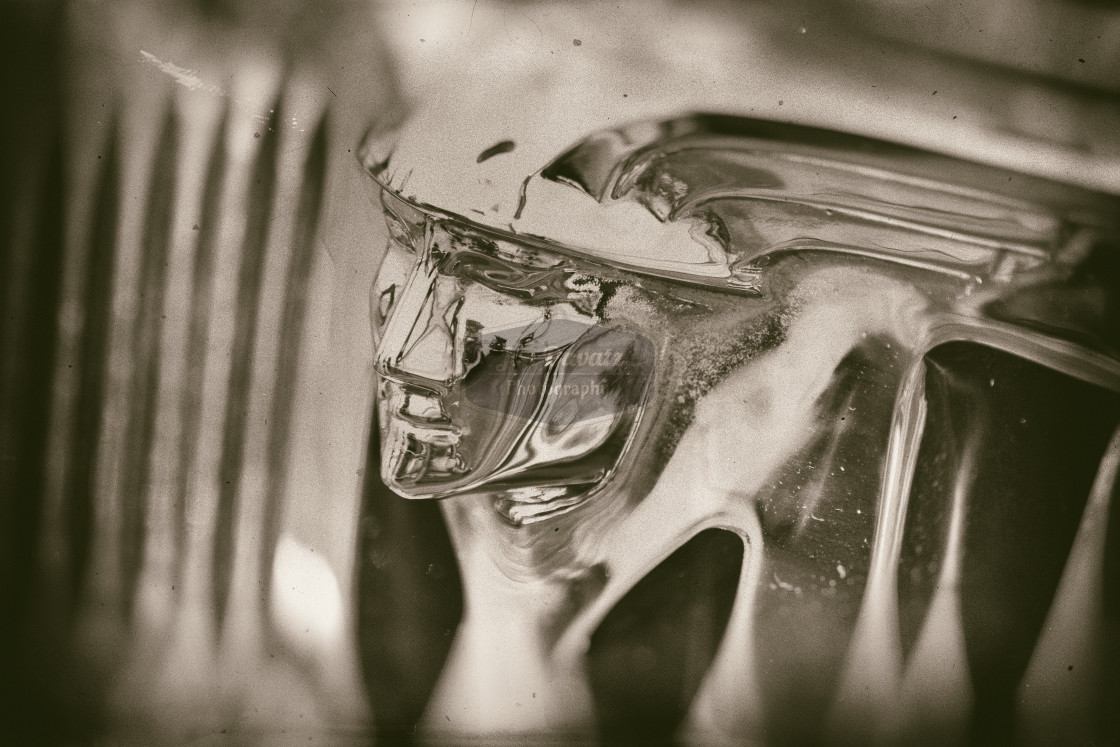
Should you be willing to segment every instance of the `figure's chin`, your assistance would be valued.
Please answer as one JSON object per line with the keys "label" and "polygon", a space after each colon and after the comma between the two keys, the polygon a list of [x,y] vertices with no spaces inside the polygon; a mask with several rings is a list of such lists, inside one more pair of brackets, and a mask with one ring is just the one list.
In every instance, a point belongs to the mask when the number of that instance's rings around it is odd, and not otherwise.
{"label": "figure's chin", "polygon": [[594,483],[549,487],[525,487],[491,493],[490,500],[494,511],[505,521],[513,526],[519,527],[545,521],[568,513],[592,499],[597,487]]}

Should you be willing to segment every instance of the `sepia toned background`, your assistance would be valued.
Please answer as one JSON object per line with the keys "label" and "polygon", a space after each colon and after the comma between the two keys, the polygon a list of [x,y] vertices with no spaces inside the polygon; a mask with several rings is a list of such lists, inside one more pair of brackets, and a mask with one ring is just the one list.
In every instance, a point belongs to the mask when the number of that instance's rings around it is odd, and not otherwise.
{"label": "sepia toned background", "polygon": [[979,141],[1000,143],[987,159],[1120,194],[1120,7],[1107,2],[1032,0],[972,4],[861,0],[832,3],[737,3],[365,2],[72,0],[52,3],[12,0],[0,7],[2,127],[0,170],[0,413],[0,731],[21,741],[342,742],[408,736],[432,690],[461,608],[453,559],[430,507],[406,506],[381,488],[369,441],[372,394],[369,290],[386,238],[377,200],[353,153],[367,128],[392,126],[416,106],[528,79],[593,95],[642,70],[632,85],[656,88],[665,76],[742,81],[743,109],[757,116],[907,137],[952,153],[974,152]]}

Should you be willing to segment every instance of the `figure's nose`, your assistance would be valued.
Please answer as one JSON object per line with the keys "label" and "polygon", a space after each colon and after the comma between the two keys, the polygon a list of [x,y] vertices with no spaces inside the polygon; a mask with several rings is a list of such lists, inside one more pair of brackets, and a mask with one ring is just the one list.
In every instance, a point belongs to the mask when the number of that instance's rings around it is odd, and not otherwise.
{"label": "figure's nose", "polygon": [[462,294],[454,278],[441,276],[435,264],[427,258],[421,258],[401,283],[386,283],[375,303],[383,303],[384,320],[379,332],[374,364],[377,373],[389,380],[444,392],[462,375],[456,354]]}

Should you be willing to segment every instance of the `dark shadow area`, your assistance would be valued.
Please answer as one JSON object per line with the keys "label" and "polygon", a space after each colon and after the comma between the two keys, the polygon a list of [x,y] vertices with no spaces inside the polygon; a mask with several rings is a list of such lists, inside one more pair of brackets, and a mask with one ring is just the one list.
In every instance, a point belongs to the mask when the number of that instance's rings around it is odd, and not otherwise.
{"label": "dark shadow area", "polygon": [[[963,342],[943,345],[928,355],[929,422],[918,464],[919,489],[913,494],[900,571],[900,608],[903,614],[904,642],[913,643],[935,581],[933,577],[942,558],[954,488],[958,500],[964,500],[960,595],[965,650],[974,693],[970,742],[980,745],[1008,743],[1013,738],[1017,690],[1042,632],[1106,446],[1120,418],[1120,396],[1001,351]],[[956,468],[966,454],[972,469],[962,477]]]}
{"label": "dark shadow area", "polygon": [[1120,701],[1120,477],[1113,485],[1105,551],[1104,569],[1102,574],[1105,627],[1104,633],[1105,649],[1102,653],[1103,669],[1105,676],[1096,704],[1099,715],[1098,729],[1104,744],[1120,744],[1120,708],[1115,707]]}
{"label": "dark shadow area", "polygon": [[443,668],[463,613],[463,594],[459,569],[439,504],[432,501],[410,501],[393,494],[381,481],[378,468],[380,448],[378,428],[372,427],[360,521],[357,564],[358,590],[358,639],[363,677],[373,706],[377,743],[398,744],[410,742]]}
{"label": "dark shadow area", "polygon": [[1120,288],[1120,242],[1103,238],[1089,249],[1088,257],[1068,277],[1060,277],[1046,282],[1030,284],[987,306],[984,310],[994,318],[1039,331],[1054,337],[1067,340],[1115,358],[1120,356],[1120,299],[1114,289]]}
{"label": "dark shadow area", "polygon": [[80,717],[58,720],[59,701],[66,697],[54,677],[64,655],[63,625],[58,621],[42,626],[34,611],[41,598],[41,528],[47,477],[47,444],[50,427],[65,238],[65,204],[61,43],[61,7],[55,3],[12,2],[0,5],[0,47],[7,57],[0,69],[0,244],[0,451],[0,620],[0,732],[4,741],[15,744],[63,741],[81,733]]}
{"label": "dark shadow area", "polygon": [[672,744],[722,640],[733,605],[743,562],[744,548],[741,538],[725,530],[708,529],[695,536],[644,577],[609,613],[592,636],[586,664],[601,735],[605,744]]}

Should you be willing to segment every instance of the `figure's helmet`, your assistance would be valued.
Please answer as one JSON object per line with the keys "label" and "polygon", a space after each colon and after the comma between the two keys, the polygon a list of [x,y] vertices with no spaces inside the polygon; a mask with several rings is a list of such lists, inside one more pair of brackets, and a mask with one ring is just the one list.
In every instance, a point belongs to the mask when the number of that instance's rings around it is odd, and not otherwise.
{"label": "figure's helmet", "polygon": [[[1093,733],[1108,732],[1105,693],[1117,691],[1119,597],[1116,506],[1106,556],[1105,529],[1120,453],[1120,200],[1091,191],[872,139],[734,116],[699,114],[613,126],[548,154],[530,135],[432,145],[432,122],[425,147],[401,134],[371,136],[362,158],[378,184],[391,238],[373,294],[382,480],[404,499],[443,499],[471,614],[480,619],[505,582],[543,600],[530,647],[568,687],[587,692],[600,729],[813,741],[829,736],[994,738],[1076,721]],[[470,689],[453,656],[434,700],[446,705]],[[570,703],[541,717],[541,729],[580,728],[579,706]],[[480,562],[498,568],[504,581],[478,581]],[[506,716],[495,715],[493,732],[510,732]]]}

